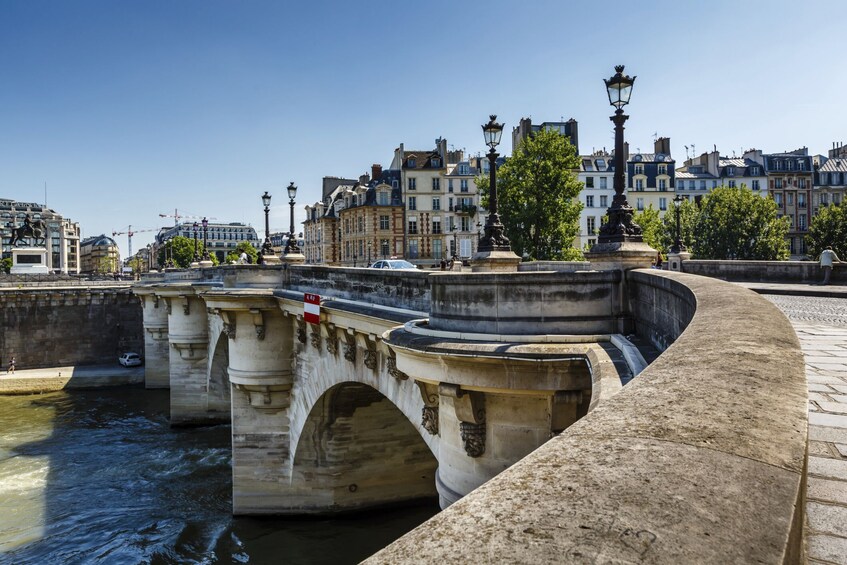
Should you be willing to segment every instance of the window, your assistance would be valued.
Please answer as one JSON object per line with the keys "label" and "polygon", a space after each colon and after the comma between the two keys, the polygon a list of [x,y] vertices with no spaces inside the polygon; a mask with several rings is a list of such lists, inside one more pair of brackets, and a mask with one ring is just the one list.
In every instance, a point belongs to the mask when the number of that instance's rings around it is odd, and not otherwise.
{"label": "window", "polygon": [[781,193],[777,193],[775,194],[774,195],[774,200],[776,203],[778,207],[782,207],[783,203],[783,196]]}
{"label": "window", "polygon": [[590,176],[585,178],[585,187],[588,188],[594,188],[594,178]]}
{"label": "window", "polygon": [[432,181],[432,190],[435,191],[439,191],[440,189],[440,179],[438,178],[433,178]]}
{"label": "window", "polygon": [[637,164],[634,166],[635,172],[635,174],[644,174],[644,165],[642,164]]}
{"label": "window", "polygon": [[799,170],[804,171],[802,170],[806,170],[806,165],[805,161],[802,161],[802,160],[798,162]]}
{"label": "window", "polygon": [[823,207],[828,205],[828,194],[824,193],[820,194],[820,203]]}
{"label": "window", "polygon": [[666,189],[667,191],[667,180],[665,179],[659,179],[659,190],[665,191]]}
{"label": "window", "polygon": [[419,243],[417,239],[409,239],[409,258],[416,259],[419,255]]}
{"label": "window", "polygon": [[608,197],[605,195],[601,195],[600,198],[600,206],[605,208],[606,207],[608,206]]}
{"label": "window", "polygon": [[432,210],[437,211],[441,209],[440,206],[440,198],[438,197],[433,197],[432,202]]}
{"label": "window", "polygon": [[750,167],[750,175],[752,176],[756,176],[760,174],[760,168],[757,166],[752,166],[754,167]]}
{"label": "window", "polygon": [[387,215],[381,215],[379,220],[380,222],[380,230],[386,230],[390,229],[389,226],[389,216]]}
{"label": "window", "polygon": [[460,188],[461,192],[468,192],[468,180],[466,179],[461,179],[460,182]]}
{"label": "window", "polygon": [[606,189],[607,187],[607,178],[605,177],[599,177],[599,188],[602,189]]}
{"label": "window", "polygon": [[454,212],[454,201],[453,197],[449,197],[448,200],[448,210],[452,212],[453,210]]}
{"label": "window", "polygon": [[408,233],[413,235],[418,233],[417,222],[417,218],[409,218],[408,223]]}
{"label": "window", "polygon": [[643,191],[644,187],[643,186],[643,179],[636,179],[635,185],[636,183],[635,189],[638,191]]}
{"label": "window", "polygon": [[590,238],[589,240],[588,238],[588,243],[589,247],[593,247],[596,243],[596,239],[594,239]]}
{"label": "window", "polygon": [[751,182],[751,186],[752,190],[760,190],[760,181],[758,180],[752,180]]}
{"label": "window", "polygon": [[379,205],[383,205],[384,206],[389,204],[389,193],[386,191],[382,191],[378,193],[378,201]]}
{"label": "window", "polygon": [[380,242],[380,250],[383,257],[387,257],[390,253],[389,240],[387,239],[382,239]]}
{"label": "window", "polygon": [[442,239],[434,239],[432,242],[432,258],[438,259],[443,256],[442,249]]}
{"label": "window", "polygon": [[363,231],[364,233],[364,219],[363,217],[359,217],[358,220],[358,232],[362,233]]}
{"label": "window", "polygon": [[659,206],[660,210],[664,211],[667,210],[667,200],[665,197],[661,197],[660,199],[659,197]]}
{"label": "window", "polygon": [[806,194],[801,193],[797,195],[797,199],[798,207],[804,209],[806,208]]}
{"label": "window", "polygon": [[438,158],[432,158],[431,161],[431,166],[435,168],[437,168],[441,166],[441,160]]}
{"label": "window", "polygon": [[841,201],[841,199],[840,194],[836,193],[835,192],[832,196],[832,198],[833,204],[838,205],[840,205]]}
{"label": "window", "polygon": [[586,217],[586,233],[590,235],[594,235],[596,227],[596,217]]}
{"label": "window", "polygon": [[726,171],[726,175],[729,176],[735,176],[735,167],[729,166],[731,167],[727,167]]}
{"label": "window", "polygon": [[663,164],[659,164],[661,165],[658,165],[658,173],[659,175],[663,175],[667,174],[667,165]]}
{"label": "window", "polygon": [[642,198],[637,198],[637,210],[639,211],[643,211],[644,209],[644,199]]}
{"label": "window", "polygon": [[788,193],[787,196],[787,205],[792,206],[794,202],[793,201],[793,193]]}
{"label": "window", "polygon": [[699,183],[699,189],[701,190],[705,190],[707,189],[706,182],[705,180],[701,180]]}
{"label": "window", "polygon": [[730,188],[736,188],[736,181],[734,180],[730,180],[727,182],[727,186]]}
{"label": "window", "polygon": [[460,230],[464,232],[470,231],[470,218],[467,216],[461,216],[460,219]]}
{"label": "window", "polygon": [[407,159],[407,166],[411,168],[412,168],[416,167],[416,159],[415,157],[411,157]]}
{"label": "window", "polygon": [[454,191],[453,186],[453,179],[448,179],[448,192],[452,193]]}
{"label": "window", "polygon": [[780,189],[784,188],[783,187],[783,180],[782,178],[779,178],[775,179],[775,188]]}
{"label": "window", "polygon": [[435,218],[432,222],[432,233],[435,234],[440,234],[442,233],[441,224],[441,219],[439,218]]}
{"label": "window", "polygon": [[714,180],[712,182],[712,189],[718,188],[717,187],[717,182],[718,181]]}
{"label": "window", "polygon": [[416,197],[409,197],[408,200],[408,209],[411,210],[415,210],[417,209],[416,204]]}
{"label": "window", "polygon": [[593,195],[587,195],[586,198],[586,207],[590,208],[594,207],[594,199]]}
{"label": "window", "polygon": [[798,229],[802,231],[806,230],[806,221],[807,219],[805,214],[802,214],[798,216]]}
{"label": "window", "polygon": [[696,181],[690,180],[688,183],[689,190],[695,190],[696,188]]}
{"label": "window", "polygon": [[408,190],[416,190],[416,179],[413,177],[409,177],[408,180]]}
{"label": "window", "polygon": [[800,178],[799,181],[799,188],[806,188],[806,179],[804,178]]}

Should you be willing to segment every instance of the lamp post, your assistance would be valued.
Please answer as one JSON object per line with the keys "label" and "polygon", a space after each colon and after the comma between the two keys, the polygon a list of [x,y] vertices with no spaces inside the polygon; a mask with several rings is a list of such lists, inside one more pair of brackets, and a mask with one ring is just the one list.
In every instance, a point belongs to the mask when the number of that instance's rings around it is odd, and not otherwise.
{"label": "lamp post", "polygon": [[671,248],[671,252],[676,254],[687,251],[681,240],[681,236],[680,219],[681,205],[684,199],[681,195],[677,194],[673,200],[675,204],[675,211],[676,227],[675,240],[674,244]]}
{"label": "lamp post", "polygon": [[203,253],[202,257],[203,261],[211,261],[211,259],[208,250],[207,244],[208,224],[208,220],[205,216],[201,221],[202,226],[203,230]]}
{"label": "lamp post", "polygon": [[367,264],[370,265],[371,263],[371,258],[372,242],[368,239],[367,246]]}
{"label": "lamp post", "polygon": [[499,144],[504,124],[496,123],[496,115],[490,115],[490,121],[482,126],[485,142],[489,147],[488,157],[490,166],[489,177],[489,214],[486,220],[484,233],[479,241],[478,252],[505,251],[511,251],[509,239],[503,234],[504,227],[500,220],[497,206],[496,167],[496,160],[499,155],[494,148]]}
{"label": "lamp post", "polygon": [[290,206],[290,228],[288,241],[284,252],[286,255],[291,254],[299,254],[300,250],[295,237],[294,226],[294,209],[297,187],[292,181],[287,188],[287,192],[290,200],[289,202]]}
{"label": "lamp post", "polygon": [[450,258],[455,258],[458,256],[457,237],[458,229],[460,228],[454,224],[451,231],[453,232],[453,250],[452,257]]}
{"label": "lamp post", "polygon": [[353,255],[354,269],[357,265],[357,255],[354,249]]}
{"label": "lamp post", "polygon": [[265,224],[265,238],[260,253],[262,257],[274,255],[273,248],[269,236],[269,209],[272,197],[266,190],[261,197],[264,206]]}
{"label": "lamp post", "polygon": [[616,108],[615,114],[609,118],[615,125],[615,158],[614,187],[615,193],[611,207],[607,209],[608,218],[607,223],[602,226],[599,231],[598,244],[629,241],[642,242],[642,231],[640,226],[632,221],[633,210],[626,200],[625,189],[624,130],[624,123],[630,117],[623,113],[623,107],[628,104],[635,78],[623,74],[624,65],[615,66],[616,73],[609,79],[604,79],[606,86],[610,104]]}
{"label": "lamp post", "polygon": [[193,233],[194,245],[193,262],[199,262],[200,258],[198,252],[198,230],[199,226],[197,222],[193,222]]}

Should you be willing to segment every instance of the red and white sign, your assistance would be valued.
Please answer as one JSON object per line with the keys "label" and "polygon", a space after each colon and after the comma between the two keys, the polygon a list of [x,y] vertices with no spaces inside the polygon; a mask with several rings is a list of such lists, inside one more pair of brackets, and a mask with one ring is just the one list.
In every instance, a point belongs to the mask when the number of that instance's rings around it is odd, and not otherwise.
{"label": "red and white sign", "polygon": [[304,293],[304,320],[309,323],[314,324],[319,324],[320,320],[320,296],[315,294]]}

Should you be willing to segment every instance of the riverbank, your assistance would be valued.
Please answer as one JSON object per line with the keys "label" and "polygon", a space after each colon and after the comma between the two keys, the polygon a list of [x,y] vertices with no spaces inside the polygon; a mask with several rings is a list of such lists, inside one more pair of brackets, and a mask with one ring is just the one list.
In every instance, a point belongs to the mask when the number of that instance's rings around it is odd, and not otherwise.
{"label": "riverbank", "polygon": [[0,395],[22,395],[54,392],[66,389],[79,389],[105,387],[144,383],[144,366],[127,368],[116,363],[107,365],[74,366],[16,370],[14,374],[0,373]]}

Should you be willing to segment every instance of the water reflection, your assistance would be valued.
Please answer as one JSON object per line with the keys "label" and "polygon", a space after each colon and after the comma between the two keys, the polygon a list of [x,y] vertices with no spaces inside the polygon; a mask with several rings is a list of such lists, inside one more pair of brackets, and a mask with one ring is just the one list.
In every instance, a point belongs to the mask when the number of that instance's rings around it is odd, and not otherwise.
{"label": "water reflection", "polygon": [[168,392],[129,388],[54,393],[35,397],[0,397],[0,543],[0,562],[19,563],[353,563],[366,557],[437,512],[437,505],[378,511],[335,519],[298,520],[231,518],[230,426],[171,430],[167,424]]}

